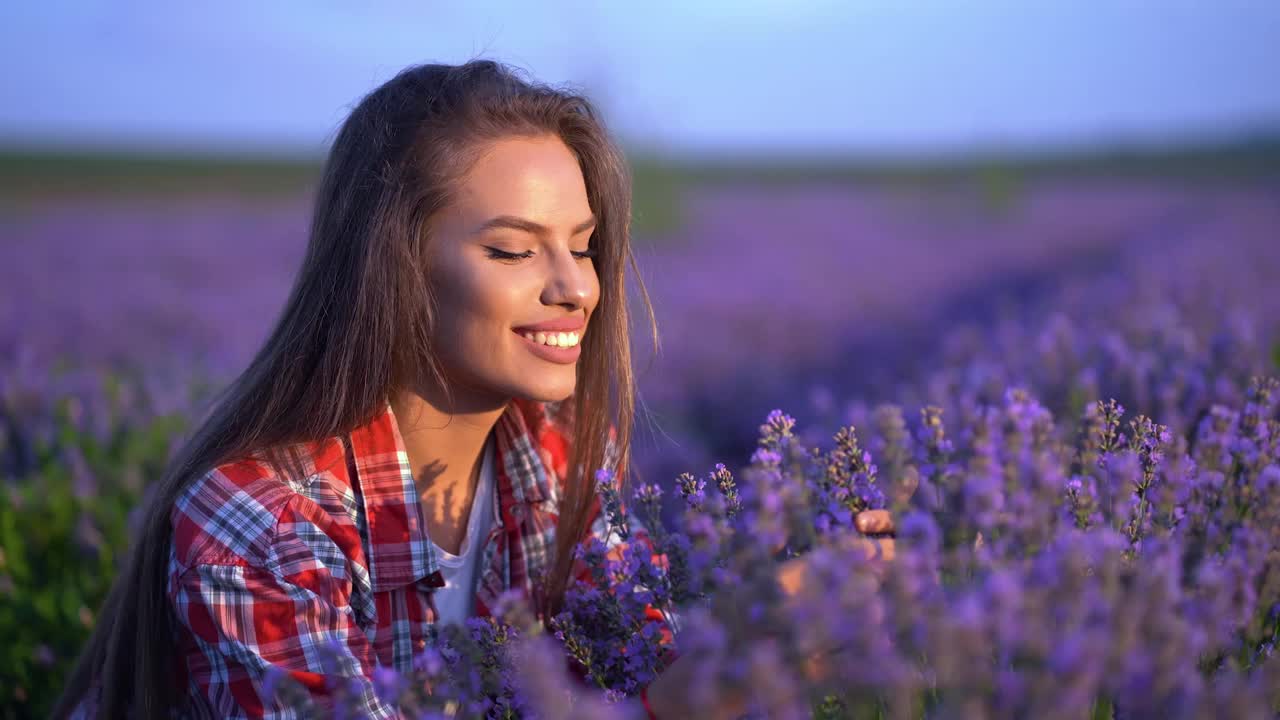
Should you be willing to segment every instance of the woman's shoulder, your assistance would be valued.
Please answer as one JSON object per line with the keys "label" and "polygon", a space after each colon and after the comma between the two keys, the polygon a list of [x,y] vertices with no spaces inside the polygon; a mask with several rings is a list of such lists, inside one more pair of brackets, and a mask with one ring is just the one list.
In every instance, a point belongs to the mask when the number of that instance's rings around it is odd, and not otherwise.
{"label": "woman's shoulder", "polygon": [[[170,517],[173,530],[173,557],[180,571],[199,564],[265,564],[271,556],[280,521],[290,503],[297,495],[298,484],[289,471],[282,471],[262,453],[247,457],[225,461],[197,476],[179,494],[170,510]],[[305,474],[314,466],[314,449],[307,445],[295,446]]]}

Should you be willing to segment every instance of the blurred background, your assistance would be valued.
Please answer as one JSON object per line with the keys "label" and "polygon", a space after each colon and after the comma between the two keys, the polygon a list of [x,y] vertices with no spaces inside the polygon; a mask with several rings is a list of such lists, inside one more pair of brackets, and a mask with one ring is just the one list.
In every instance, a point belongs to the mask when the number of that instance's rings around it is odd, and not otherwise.
{"label": "blurred background", "polygon": [[[1089,341],[1120,354],[1109,318],[1132,317],[1132,328],[1232,328],[1232,344],[1214,346],[1252,372],[1274,357],[1280,274],[1280,7],[1270,2],[813,2],[482,3],[227,2],[207,10],[179,3],[84,1],[0,7],[0,350],[0,471],[9,487],[0,520],[0,627],[14,640],[0,660],[0,705],[6,718],[37,713],[77,648],[127,540],[128,515],[209,396],[242,369],[275,320],[303,253],[317,171],[340,123],[359,98],[408,64],[487,57],[516,65],[542,81],[574,85],[595,100],[629,155],[635,176],[634,244],[659,319],[660,352],[638,335],[641,406],[637,422],[637,470],[666,486],[676,473],[746,463],[759,424],[773,407],[830,430],[883,401],[924,402],[943,385],[979,376],[983,358],[1001,360],[1019,380],[1047,372],[1082,377],[1059,348]],[[1167,352],[1135,340],[1124,347],[1129,367],[1149,367]],[[1151,383],[1106,387],[1106,374],[1088,387],[1147,400]],[[1186,298],[1173,325],[1164,309],[1171,295]],[[1080,395],[1063,388],[1063,409],[1078,410]]]}

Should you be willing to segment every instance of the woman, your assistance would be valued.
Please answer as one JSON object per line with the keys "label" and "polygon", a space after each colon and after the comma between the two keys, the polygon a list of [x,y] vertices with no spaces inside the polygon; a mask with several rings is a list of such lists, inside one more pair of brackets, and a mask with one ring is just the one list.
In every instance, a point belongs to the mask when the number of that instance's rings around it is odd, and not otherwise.
{"label": "woman", "polygon": [[[376,699],[369,678],[377,664],[408,671],[413,654],[428,644],[437,623],[489,612],[496,597],[510,588],[522,592],[542,618],[556,612],[573,577],[570,548],[593,532],[606,533],[592,482],[595,468],[627,468],[634,396],[623,265],[635,265],[629,244],[630,182],[626,164],[587,99],[524,81],[499,64],[476,60],[461,66],[429,65],[408,68],[364,98],[343,124],[325,164],[304,264],[276,327],[244,373],[227,389],[161,480],[136,543],[54,715],[126,716],[297,717],[262,688],[268,677],[289,676],[326,704],[326,673],[356,678],[365,715],[392,718],[397,711]],[[317,647],[335,641],[342,655],[337,668],[318,659]],[[678,682],[664,696],[648,698],[656,708],[679,709]],[[654,316],[641,286],[651,330]]]}

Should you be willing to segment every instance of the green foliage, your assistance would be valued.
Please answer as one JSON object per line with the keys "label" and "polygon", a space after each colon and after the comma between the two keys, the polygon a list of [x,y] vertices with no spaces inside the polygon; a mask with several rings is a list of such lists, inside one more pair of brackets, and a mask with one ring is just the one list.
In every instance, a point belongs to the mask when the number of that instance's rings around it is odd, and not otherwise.
{"label": "green foliage", "polygon": [[1012,210],[1018,204],[1023,188],[1021,178],[1016,169],[1010,166],[997,163],[991,163],[978,169],[975,174],[975,185],[979,190],[984,207],[993,214],[1003,214]]}
{"label": "green foliage", "polygon": [[646,240],[666,236],[679,229],[682,221],[681,201],[685,188],[684,178],[676,169],[661,161],[640,157],[630,159],[633,179],[632,231]]}
{"label": "green foliage", "polygon": [[34,471],[8,482],[0,497],[0,636],[6,640],[0,648],[0,718],[46,717],[89,634],[131,540],[131,513],[139,508],[146,483],[159,477],[167,462],[172,441],[184,428],[184,421],[176,417],[131,418],[128,423],[116,423],[104,441],[76,423],[70,397],[58,401],[53,440],[35,448],[38,460]]}

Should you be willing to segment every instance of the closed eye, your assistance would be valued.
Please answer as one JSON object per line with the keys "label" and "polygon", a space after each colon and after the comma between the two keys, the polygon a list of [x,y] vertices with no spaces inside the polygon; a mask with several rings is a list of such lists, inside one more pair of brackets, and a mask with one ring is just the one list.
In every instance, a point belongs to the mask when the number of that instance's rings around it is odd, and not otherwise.
{"label": "closed eye", "polygon": [[526,251],[522,253],[510,253],[491,247],[485,247],[488,257],[492,259],[503,260],[516,260],[525,259],[533,256],[533,251]]}
{"label": "closed eye", "polygon": [[[509,261],[517,261],[533,257],[533,251],[525,251],[521,253],[511,253],[494,248],[485,246],[489,258],[498,260]],[[571,253],[578,259],[587,259],[597,257],[598,252],[594,248],[581,252],[575,251]]]}

